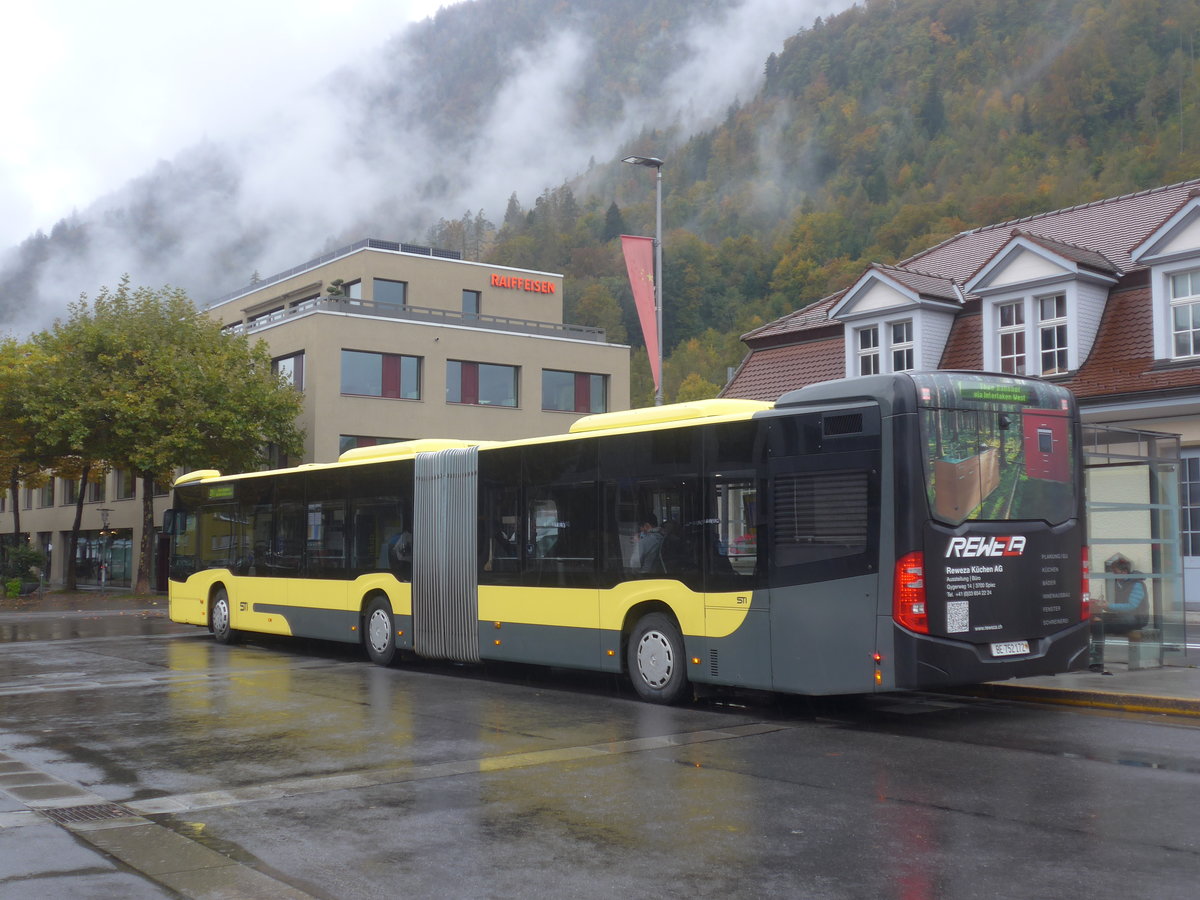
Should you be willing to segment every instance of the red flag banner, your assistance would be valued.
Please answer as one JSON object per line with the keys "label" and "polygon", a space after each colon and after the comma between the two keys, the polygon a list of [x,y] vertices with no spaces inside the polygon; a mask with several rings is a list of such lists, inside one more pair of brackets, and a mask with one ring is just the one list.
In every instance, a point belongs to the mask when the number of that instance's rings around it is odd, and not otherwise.
{"label": "red flag banner", "polygon": [[635,303],[649,355],[651,370],[656,390],[660,387],[661,374],[659,370],[657,317],[655,307],[654,265],[653,261],[654,239],[647,237],[621,235],[621,243]]}

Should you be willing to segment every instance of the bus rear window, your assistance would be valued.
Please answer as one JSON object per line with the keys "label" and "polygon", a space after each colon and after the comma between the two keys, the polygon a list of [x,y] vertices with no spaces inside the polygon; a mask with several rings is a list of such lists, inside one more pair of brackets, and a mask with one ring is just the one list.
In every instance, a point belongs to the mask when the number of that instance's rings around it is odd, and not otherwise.
{"label": "bus rear window", "polygon": [[1071,411],[1065,390],[1043,383],[1011,378],[1011,384],[975,389],[971,376],[942,376],[938,384],[921,388],[920,422],[927,496],[934,517],[953,526],[967,520],[1043,520],[1055,525],[1070,518],[1076,506],[1076,461]]}

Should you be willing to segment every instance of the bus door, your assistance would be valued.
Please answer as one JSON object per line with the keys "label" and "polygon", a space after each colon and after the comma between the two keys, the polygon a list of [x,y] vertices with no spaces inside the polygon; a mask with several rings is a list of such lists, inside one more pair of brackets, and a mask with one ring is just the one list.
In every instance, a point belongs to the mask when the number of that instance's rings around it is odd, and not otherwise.
{"label": "bus door", "polygon": [[869,405],[854,409],[807,413],[773,420],[768,489],[770,615],[772,675],[775,689],[805,693],[842,693],[871,689],[879,583],[880,483],[880,414],[877,406]]}
{"label": "bus door", "polygon": [[694,527],[694,541],[704,561],[705,624],[708,641],[707,675],[717,682],[762,689],[771,688],[770,644],[771,640],[767,591],[762,590],[762,558],[760,554],[760,482],[754,470],[712,471],[705,480],[704,508]]}
{"label": "bus door", "polygon": [[304,545],[303,483],[298,477],[277,479],[244,479],[238,484],[245,532],[245,549],[234,566],[234,574],[242,576],[230,592],[232,627],[268,633],[300,635],[306,634],[302,626],[291,613],[291,584],[301,575]]}
{"label": "bus door", "polygon": [[494,450],[482,455],[478,535],[480,643],[483,658],[539,664],[599,668],[601,663],[599,628],[599,591],[596,584],[600,490],[595,475],[596,442],[585,440],[562,445]]}

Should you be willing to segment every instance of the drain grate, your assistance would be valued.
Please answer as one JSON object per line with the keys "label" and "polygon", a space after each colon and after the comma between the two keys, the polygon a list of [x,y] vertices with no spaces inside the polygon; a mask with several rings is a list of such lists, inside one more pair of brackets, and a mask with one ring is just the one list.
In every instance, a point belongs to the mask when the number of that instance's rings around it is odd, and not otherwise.
{"label": "drain grate", "polygon": [[115,804],[95,804],[70,807],[38,810],[45,816],[58,824],[98,821],[110,819],[132,817],[132,813]]}

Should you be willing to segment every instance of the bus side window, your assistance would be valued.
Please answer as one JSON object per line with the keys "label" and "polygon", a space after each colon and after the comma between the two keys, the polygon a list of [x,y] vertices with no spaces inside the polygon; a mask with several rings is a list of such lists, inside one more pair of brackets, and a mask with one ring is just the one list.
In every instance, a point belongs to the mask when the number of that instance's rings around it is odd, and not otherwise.
{"label": "bus side window", "polygon": [[481,493],[479,562],[483,572],[501,575],[513,575],[519,572],[522,538],[519,511],[518,490],[513,484],[487,483]]}
{"label": "bus side window", "polygon": [[583,576],[590,576],[594,569],[595,559],[596,485],[592,482],[582,484],[539,487],[531,490],[528,497],[527,536],[526,551],[530,566],[536,571]]}
{"label": "bus side window", "polygon": [[199,539],[197,517],[194,510],[176,510],[174,525],[174,541],[172,552],[170,574],[172,580],[181,581],[197,571],[197,548]]}
{"label": "bus side window", "polygon": [[338,499],[308,503],[307,517],[306,552],[308,571],[311,576],[324,576],[340,575],[346,567],[346,516],[345,501]]}
{"label": "bus side window", "polygon": [[703,518],[703,540],[707,563],[706,568],[715,590],[745,587],[739,583],[754,575],[758,567],[758,494],[756,481],[752,475],[733,473],[717,475],[708,480],[705,514]]}
{"label": "bus side window", "polygon": [[198,562],[199,569],[224,568],[233,569],[236,555],[238,534],[237,507],[230,502],[201,508],[199,515],[199,529],[204,538],[199,542]]}
{"label": "bus side window", "polygon": [[271,550],[274,573],[278,575],[294,575],[299,573],[305,541],[307,519],[305,506],[297,502],[283,502],[278,505],[276,513],[273,544]]}
{"label": "bus side window", "polygon": [[675,478],[643,479],[606,485],[606,505],[605,550],[606,568],[621,572],[622,578],[653,578],[698,576],[701,567],[703,537],[697,521],[695,481]]}
{"label": "bus side window", "polygon": [[[391,497],[369,502],[359,501],[354,504],[352,512],[354,526],[353,550],[350,568],[358,572],[381,571],[392,571],[400,577],[409,577],[411,573],[411,554],[412,538],[404,522],[403,503],[399,498]],[[409,562],[408,571],[404,571],[405,561]]]}

